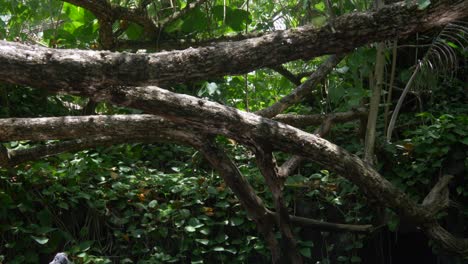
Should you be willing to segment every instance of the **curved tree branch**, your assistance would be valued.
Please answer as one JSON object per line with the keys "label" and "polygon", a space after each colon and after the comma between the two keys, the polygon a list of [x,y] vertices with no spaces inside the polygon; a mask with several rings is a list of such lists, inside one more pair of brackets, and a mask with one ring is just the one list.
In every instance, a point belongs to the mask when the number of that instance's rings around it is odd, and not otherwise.
{"label": "curved tree branch", "polygon": [[[305,157],[326,167],[349,179],[367,193],[372,195],[383,204],[394,209],[417,222],[426,222],[434,217],[429,215],[401,191],[381,176],[370,166],[355,156],[335,145],[319,137],[280,123],[213,102],[186,95],[177,94],[155,87],[137,87],[130,89],[122,87],[110,89],[94,94],[93,98],[98,101],[106,101],[125,106],[134,107],[150,113],[163,116],[173,122],[202,131],[209,134],[222,134],[232,138],[239,142],[249,145],[253,138],[262,138],[275,149]],[[74,93],[90,95],[92,88],[81,87],[83,91],[74,90]],[[0,126],[0,135],[6,135],[7,130],[4,126]],[[14,138],[17,133],[10,131],[10,136]],[[149,127],[143,127],[144,131],[150,131]],[[163,122],[169,129],[172,125]],[[56,133],[57,128],[49,133]],[[108,120],[112,117],[104,117]],[[100,131],[94,131],[94,135]],[[27,127],[27,123],[23,129]]]}
{"label": "curved tree branch", "polygon": [[291,82],[297,86],[301,85],[301,78],[299,78],[283,66],[281,65],[277,66],[270,67],[274,70],[279,73]]}
{"label": "curved tree branch", "polygon": [[[0,144],[0,167],[11,167],[23,162],[40,159],[65,152],[74,152],[98,146],[105,146],[132,142],[147,143],[172,141],[181,144],[190,145],[198,149],[206,155],[210,155],[209,159],[215,169],[230,179],[226,181],[235,194],[243,198],[239,198],[246,208],[249,216],[255,219],[259,219],[269,214],[273,222],[275,212],[266,210],[263,204],[245,178],[222,149],[209,139],[198,139],[201,133],[193,134],[191,128],[183,130],[177,124],[178,130],[174,130],[163,118],[150,115],[123,115],[101,116],[82,116],[70,118],[55,117],[45,118],[20,118],[0,119],[0,125],[3,129],[1,140],[6,141],[22,139],[43,140],[74,138],[78,135],[89,136],[85,138],[68,140],[32,147],[27,149],[9,150]],[[306,218],[291,216],[293,224],[318,228],[324,227],[324,230],[360,232],[369,232],[371,227],[367,225],[353,225],[329,223]],[[19,131],[25,122],[31,124],[26,130],[18,135],[13,131]],[[143,127],[158,130],[154,134],[138,130]],[[56,133],[50,133],[50,126],[55,126]],[[93,137],[96,133],[100,136]],[[121,132],[116,134],[115,130]]]}
{"label": "curved tree branch", "polygon": [[302,128],[309,126],[319,125],[329,118],[332,123],[342,123],[352,121],[367,116],[367,108],[357,108],[350,111],[344,112],[325,114],[306,115],[290,114],[278,114],[272,119],[295,127]]}
{"label": "curved tree branch", "polygon": [[200,48],[150,54],[123,54],[100,51],[54,50],[36,46],[29,46],[16,43],[0,41],[0,79],[9,83],[29,85],[37,87],[46,87],[50,90],[72,90],[80,86],[94,87],[96,91],[111,85],[157,85],[165,87],[178,83],[201,80],[211,77],[245,73],[263,67],[272,66],[299,59],[309,59],[320,55],[334,53],[343,53],[368,43],[396,37],[403,37],[468,16],[468,2],[463,0],[444,0],[434,7],[419,11],[415,5],[407,6],[400,3],[385,7],[374,12],[353,13],[338,17],[334,21],[335,34],[328,27],[318,28],[304,27],[267,34],[261,37],[234,42],[223,42]]}
{"label": "curved tree branch", "polygon": [[[271,146],[271,150],[279,150],[310,159],[349,179],[368,195],[373,195],[380,204],[390,207],[424,228],[428,236],[450,250],[466,256],[468,251],[466,240],[453,239],[447,232],[436,225],[434,214],[412,200],[380,175],[370,166],[341,148],[321,138],[292,127],[251,113],[247,113],[209,101],[186,95],[176,94],[154,86],[130,88],[126,85],[145,85],[151,83],[166,86],[187,81],[201,80],[210,77],[242,73],[261,67],[270,66],[297,59],[306,59],[328,53],[342,53],[369,42],[380,41],[387,38],[401,37],[464,17],[468,14],[468,1],[446,0],[428,9],[418,11],[415,5],[405,6],[401,3],[385,7],[375,12],[350,14],[334,19],[334,33],[327,27],[316,29],[306,27],[268,34],[262,37],[229,43],[218,43],[203,48],[160,53],[152,55],[70,50],[55,50],[0,41],[0,80],[15,84],[29,85],[51,91],[60,91],[78,95],[88,96],[97,101],[106,101],[143,110],[149,113],[161,115],[172,123],[163,122],[163,127],[176,133],[182,132],[170,124],[185,126],[202,134],[223,134],[249,146],[261,139],[263,145]],[[0,137],[7,130],[0,125]],[[74,131],[68,131],[76,137],[83,137]],[[48,134],[40,134],[41,138],[46,139]],[[100,131],[93,131],[94,137]],[[150,130],[145,126],[145,132]]]}
{"label": "curved tree branch", "polygon": [[24,149],[12,150],[8,150],[8,154],[7,159],[0,158],[0,167],[13,167],[24,162],[37,160],[66,152],[74,152],[92,148],[99,146],[109,146],[119,144],[135,142],[143,143],[142,142],[148,143],[174,141],[183,142],[184,138],[177,138],[177,135],[166,133],[162,133],[154,136],[134,136],[120,137],[106,136],[68,140]]}
{"label": "curved tree branch", "polygon": [[212,102],[186,95],[177,94],[155,87],[137,87],[130,90],[124,88],[108,90],[108,94],[100,94],[99,99],[116,103],[116,104],[138,108],[150,113],[162,115],[174,122],[192,126],[207,133],[222,134],[235,139],[239,142],[249,145],[253,138],[262,138],[275,149],[306,157],[337,172],[350,180],[366,192],[373,195],[384,204],[393,208],[417,222],[424,222],[433,217],[419,207],[401,191],[381,176],[371,167],[355,156],[350,154],[343,149],[323,139],[295,128],[249,113],[244,112]]}
{"label": "curved tree branch", "polygon": [[291,222],[287,207],[286,207],[282,191],[283,187],[283,182],[279,176],[278,176],[276,163],[271,150],[262,146],[255,146],[255,155],[258,166],[272,194],[275,207],[277,213],[275,214],[278,227],[282,235],[282,240],[285,246],[284,251],[285,256],[289,259],[290,263],[303,263],[302,257],[297,249],[297,244],[294,238],[291,226]]}
{"label": "curved tree branch", "polygon": [[270,106],[264,109],[258,111],[255,113],[261,116],[272,118],[282,112],[287,108],[299,102],[316,87],[331,71],[341,60],[345,55],[332,55],[327,61],[323,62],[319,67],[310,77],[307,81],[300,85],[289,94],[281,99],[277,102]]}

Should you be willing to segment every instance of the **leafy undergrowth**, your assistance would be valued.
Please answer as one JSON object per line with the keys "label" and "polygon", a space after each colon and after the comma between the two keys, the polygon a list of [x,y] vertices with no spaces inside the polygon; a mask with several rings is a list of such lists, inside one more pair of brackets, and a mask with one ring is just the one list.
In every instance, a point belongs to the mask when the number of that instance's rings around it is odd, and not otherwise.
{"label": "leafy undergrowth", "polygon": [[[34,263],[45,262],[56,252],[67,251],[75,263],[212,263],[216,261],[238,263],[269,263],[269,253],[254,225],[232,193],[198,153],[190,148],[178,146],[132,144],[84,151],[73,154],[66,153],[46,160],[26,163],[14,169],[0,171],[0,228],[2,244],[0,256],[7,263]],[[426,123],[404,133],[405,137],[393,145],[385,145],[382,172],[391,180],[418,200],[422,199],[445,168],[453,166],[450,162],[457,158],[466,169],[466,151],[462,146],[466,145],[466,116],[443,115],[437,118],[427,114],[420,114]],[[285,197],[291,214],[344,223],[372,223],[373,214],[359,190],[351,183],[313,164],[307,164],[294,175],[288,178],[285,185]],[[357,253],[363,246],[364,236],[334,235],[324,244],[327,234],[295,227],[300,252],[309,260],[317,259],[323,262],[355,263],[362,261]],[[271,196],[254,164],[253,156],[239,146],[231,146],[232,157],[266,203],[271,209]],[[466,180],[462,177],[452,184],[452,198],[462,202],[468,197]],[[399,220],[394,214],[390,214],[389,228],[397,231]],[[14,148],[29,147],[27,142],[14,142],[9,147]],[[324,247],[329,254],[326,258],[318,257]],[[279,162],[287,157],[277,152]]]}
{"label": "leafy undergrowth", "polygon": [[[191,168],[178,161],[173,161],[172,172],[164,172],[156,168],[151,168],[149,159],[142,161],[138,153],[147,153],[141,145],[123,146],[97,151],[84,151],[73,155],[65,154],[57,158],[25,165],[14,174],[2,172],[0,198],[2,205],[0,213],[2,240],[5,244],[2,253],[9,263],[39,263],[39,258],[63,250],[67,251],[76,263],[109,263],[114,260],[124,263],[166,263],[170,262],[197,263],[202,260],[221,261],[228,259],[233,262],[242,263],[251,260],[265,260],[267,254],[262,241],[257,236],[254,224],[246,218],[244,210],[218,177],[208,172]],[[169,160],[173,154],[166,148],[153,147],[155,156]],[[180,148],[178,154],[189,154],[187,149]],[[112,160],[120,160],[117,165]]]}

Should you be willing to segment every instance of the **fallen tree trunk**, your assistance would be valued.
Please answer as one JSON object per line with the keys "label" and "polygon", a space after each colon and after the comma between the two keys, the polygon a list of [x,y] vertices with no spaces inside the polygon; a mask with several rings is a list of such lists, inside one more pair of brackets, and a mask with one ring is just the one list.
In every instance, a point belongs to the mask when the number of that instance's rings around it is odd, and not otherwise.
{"label": "fallen tree trunk", "polygon": [[[427,235],[449,250],[467,256],[468,246],[466,240],[456,239],[436,224],[435,213],[424,206],[416,203],[380,175],[368,164],[341,148],[321,138],[292,127],[251,113],[247,113],[209,101],[186,95],[176,94],[154,86],[143,86],[149,84],[168,86],[178,83],[205,79],[211,77],[243,73],[266,66],[272,66],[296,59],[306,59],[329,53],[342,53],[364,44],[389,38],[402,37],[467,16],[468,1],[446,0],[431,8],[419,11],[416,6],[405,6],[401,3],[386,7],[376,12],[358,13],[349,14],[334,20],[333,32],[327,27],[316,29],[309,27],[271,33],[260,37],[234,42],[219,43],[200,48],[153,54],[123,54],[99,51],[59,50],[0,41],[0,80],[10,83],[31,86],[54,92],[62,92],[90,97],[96,101],[107,101],[119,105],[137,108],[163,117],[176,127],[166,127],[175,133],[184,133],[181,127],[211,135],[226,135],[247,146],[259,148],[259,144],[271,146],[271,150],[278,150],[307,158],[324,166],[353,182],[368,195],[372,195],[382,205],[392,208],[426,230]],[[56,127],[42,134],[42,140],[54,133],[61,139]],[[192,134],[181,134],[188,139],[195,138]],[[0,125],[0,136],[6,131]],[[111,119],[107,118],[102,124],[109,124]],[[90,131],[95,137],[100,131]],[[76,133],[72,137],[83,136]],[[22,127],[27,130],[27,123]]]}
{"label": "fallen tree trunk", "polygon": [[[193,131],[200,131],[206,134],[221,134],[230,137],[247,146],[254,146],[259,142],[271,145],[274,149],[301,156],[318,163],[350,180],[368,195],[372,195],[382,205],[396,210],[399,214],[412,220],[416,225],[432,227],[437,217],[432,210],[427,210],[424,206],[418,205],[374,170],[370,165],[339,147],[317,136],[278,122],[216,103],[190,96],[177,94],[155,87],[136,87],[130,90],[122,89],[110,89],[105,93],[98,94],[94,98],[111,102],[124,106],[137,107],[148,112],[161,115],[170,121],[166,128],[171,128],[172,124]],[[445,231],[442,237],[439,227],[437,232],[432,230],[427,232],[429,236],[450,251],[467,256],[468,243],[464,240],[448,237],[449,233]],[[95,121],[93,117],[88,120],[89,123],[99,123],[113,131],[118,131],[108,125],[112,123],[112,116],[100,116],[101,122]],[[78,133],[66,127],[61,130],[59,126],[52,130],[45,126],[51,133],[55,131],[57,137],[71,133]],[[0,135],[7,133],[6,126],[0,125],[5,130],[0,130]],[[46,139],[44,135],[49,133],[38,133],[40,139]],[[17,123],[23,120],[17,119],[9,122]],[[57,119],[73,119],[71,117]],[[99,129],[89,132],[96,133]],[[85,123],[82,127],[86,127]]]}
{"label": "fallen tree trunk", "polygon": [[445,0],[431,8],[419,10],[416,5],[406,5],[402,2],[382,8],[374,12],[351,13],[334,19],[334,32],[327,26],[316,28],[308,26],[282,31],[275,32],[259,37],[233,42],[223,42],[195,49],[191,48],[185,50],[147,54],[114,53],[106,51],[58,50],[9,42],[0,41],[0,80],[12,83],[36,86],[47,86],[49,90],[67,90],[71,92],[78,86],[94,87],[94,93],[102,88],[114,85],[136,86],[143,85],[156,85],[160,87],[167,87],[174,84],[233,74],[245,73],[259,68],[278,65],[292,60],[313,58],[321,55],[345,53],[365,44],[388,39],[401,38],[468,16],[468,2],[464,0]]}

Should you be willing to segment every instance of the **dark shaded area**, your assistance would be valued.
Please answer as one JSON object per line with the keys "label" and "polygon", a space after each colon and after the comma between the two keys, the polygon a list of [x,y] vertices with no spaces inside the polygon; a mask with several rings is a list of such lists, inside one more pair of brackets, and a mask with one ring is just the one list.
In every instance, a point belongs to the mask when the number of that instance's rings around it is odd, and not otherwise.
{"label": "dark shaded area", "polygon": [[431,249],[428,244],[428,240],[422,232],[415,230],[408,232],[401,232],[393,233],[387,230],[384,230],[365,243],[362,252],[362,264],[373,264],[377,263],[386,264],[414,263],[437,264],[437,257],[433,254]]}

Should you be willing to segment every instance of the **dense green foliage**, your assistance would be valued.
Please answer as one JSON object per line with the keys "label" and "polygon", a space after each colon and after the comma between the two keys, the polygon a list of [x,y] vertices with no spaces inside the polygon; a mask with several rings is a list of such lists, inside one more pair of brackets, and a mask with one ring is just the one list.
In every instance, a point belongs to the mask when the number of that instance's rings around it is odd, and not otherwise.
{"label": "dense green foliage", "polygon": [[[267,263],[270,257],[262,239],[236,198],[200,154],[191,148],[169,144],[127,144],[62,154],[37,161],[28,162],[9,169],[0,168],[0,263],[38,263],[63,250],[69,253],[75,263],[215,263]],[[450,187],[452,198],[462,204],[468,202],[468,181],[463,174],[467,167],[468,113],[463,76],[468,71],[461,61],[460,66],[451,76],[422,80],[432,82],[430,88],[417,90],[405,105],[397,124],[395,142],[387,143],[383,138],[384,118],[378,120],[378,168],[383,175],[420,202],[443,173],[459,173]],[[269,1],[229,1],[225,7],[222,1],[213,1],[194,10],[164,29],[161,38],[187,38],[204,39],[232,33],[244,33],[294,27],[310,23],[320,27],[327,19],[324,1],[281,1],[281,6]],[[51,47],[97,49],[99,21],[88,11],[60,1],[14,0],[0,0],[0,38],[41,44]],[[359,224],[376,222],[376,212],[369,207],[370,203],[356,186],[319,166],[306,163],[286,181],[284,193],[290,213],[326,221]],[[375,48],[363,47],[349,55],[303,105],[292,107],[287,111],[301,114],[341,112],[362,105],[369,97],[369,85],[375,62]],[[183,85],[173,88],[178,92],[196,95],[244,110],[255,111],[272,104],[295,88],[291,82],[271,69],[262,69],[248,74]],[[79,115],[87,100],[79,97],[47,94],[31,88],[0,84],[0,117],[27,117]],[[300,252],[308,260],[323,263],[361,263],[360,251],[369,238],[363,235],[347,234],[341,235],[295,228]],[[271,209],[271,196],[256,166],[252,153],[230,140],[219,138],[218,142],[225,145],[233,159]],[[354,153],[362,155],[362,141],[357,132],[359,121],[336,125],[327,138]],[[398,61],[396,87],[403,87],[408,80],[414,61],[419,56],[412,48],[406,48],[411,59],[403,58]],[[337,15],[370,8],[370,1],[340,0],[332,7]],[[326,58],[317,58],[311,61],[297,61],[284,65],[293,73],[312,72]],[[97,114],[137,113],[141,111],[99,103],[96,109]],[[141,27],[130,22],[122,37],[131,40],[141,40]],[[151,11],[161,16],[172,14],[165,1],[154,1]],[[46,143],[22,141],[2,144],[14,150]],[[398,231],[399,218],[389,211],[389,230]],[[139,1],[116,1],[131,7]],[[280,163],[288,157],[278,152],[276,157]],[[462,59],[463,49],[452,42]],[[467,208],[461,211],[465,220],[468,216]],[[186,1],[173,1],[184,8]],[[123,21],[114,25],[115,30],[121,28]],[[390,66],[390,48],[386,55]]]}

